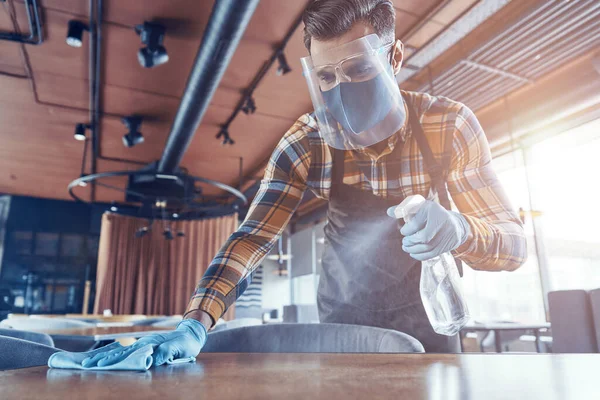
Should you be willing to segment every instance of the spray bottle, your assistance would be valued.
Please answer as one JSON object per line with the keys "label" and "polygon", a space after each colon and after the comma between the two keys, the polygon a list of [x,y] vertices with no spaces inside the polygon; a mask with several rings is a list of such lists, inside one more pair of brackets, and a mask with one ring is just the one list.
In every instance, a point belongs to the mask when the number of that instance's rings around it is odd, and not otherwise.
{"label": "spray bottle", "polygon": [[[470,318],[466,302],[462,293],[457,266],[452,255],[448,252],[427,260],[423,261],[420,282],[420,290],[421,298],[429,320],[435,332],[439,334],[450,336],[457,334],[466,324]],[[395,218],[403,218],[406,224],[415,215],[426,201],[421,195],[409,196],[399,205],[394,209]]]}

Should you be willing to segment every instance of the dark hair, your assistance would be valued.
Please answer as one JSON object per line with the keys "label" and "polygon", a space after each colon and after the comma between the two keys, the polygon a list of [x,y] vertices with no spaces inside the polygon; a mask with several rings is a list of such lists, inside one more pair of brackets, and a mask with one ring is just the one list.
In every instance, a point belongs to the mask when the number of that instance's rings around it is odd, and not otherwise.
{"label": "dark hair", "polygon": [[304,31],[304,43],[310,53],[311,38],[319,40],[327,40],[343,34],[350,30],[356,21],[362,21],[370,24],[384,43],[389,43],[395,40],[395,10],[391,0],[313,0],[303,13]]}

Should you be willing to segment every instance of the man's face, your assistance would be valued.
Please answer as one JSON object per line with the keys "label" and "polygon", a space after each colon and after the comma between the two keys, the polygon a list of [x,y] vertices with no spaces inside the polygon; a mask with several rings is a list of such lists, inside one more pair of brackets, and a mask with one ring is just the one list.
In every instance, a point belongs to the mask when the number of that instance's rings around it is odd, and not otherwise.
{"label": "man's face", "polygon": [[391,42],[389,38],[383,42],[369,23],[356,22],[348,32],[328,40],[312,40],[310,50],[311,55],[302,60],[321,132],[329,146],[340,149],[349,149],[364,148],[383,141],[399,130],[406,119],[400,91],[393,76],[399,71],[402,59],[402,45],[400,41]]}

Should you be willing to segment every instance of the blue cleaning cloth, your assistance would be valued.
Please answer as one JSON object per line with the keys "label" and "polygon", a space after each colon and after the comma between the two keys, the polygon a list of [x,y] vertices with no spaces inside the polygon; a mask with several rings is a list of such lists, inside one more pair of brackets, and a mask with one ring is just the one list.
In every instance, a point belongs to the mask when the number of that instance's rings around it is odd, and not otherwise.
{"label": "blue cleaning cloth", "polygon": [[[51,368],[88,370],[96,371],[105,370],[117,370],[144,371],[148,370],[153,364],[153,349],[151,344],[141,347],[122,360],[112,365],[100,367],[96,366],[86,368],[81,365],[83,360],[96,354],[125,347],[116,342],[101,348],[87,352],[59,352],[52,355],[48,361],[48,366]],[[195,362],[195,357],[188,357],[190,358],[179,359],[166,363],[171,364],[175,364],[191,362]]]}

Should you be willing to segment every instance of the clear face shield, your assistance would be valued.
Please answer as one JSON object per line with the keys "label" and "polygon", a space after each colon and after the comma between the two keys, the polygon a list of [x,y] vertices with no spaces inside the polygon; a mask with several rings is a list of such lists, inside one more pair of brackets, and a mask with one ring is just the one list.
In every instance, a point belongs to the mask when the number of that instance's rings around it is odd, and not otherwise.
{"label": "clear face shield", "polygon": [[367,147],[387,139],[402,127],[406,117],[402,98],[390,61],[390,52],[394,43],[384,45],[376,34],[372,34],[321,53],[302,58],[303,72],[307,81],[320,133],[329,146],[342,150],[353,150]]}

